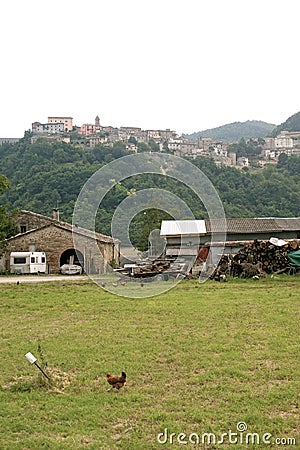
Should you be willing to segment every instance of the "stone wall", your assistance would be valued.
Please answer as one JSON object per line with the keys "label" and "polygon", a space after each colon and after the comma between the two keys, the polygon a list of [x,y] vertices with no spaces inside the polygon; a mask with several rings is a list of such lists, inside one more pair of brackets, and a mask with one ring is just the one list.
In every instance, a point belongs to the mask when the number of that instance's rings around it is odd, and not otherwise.
{"label": "stone wall", "polygon": [[16,224],[19,229],[20,232],[22,230],[21,226],[26,228],[27,229],[23,231],[28,231],[34,229],[42,227],[51,223],[53,223],[54,219],[40,214],[33,213],[29,211],[21,211],[14,220]]}

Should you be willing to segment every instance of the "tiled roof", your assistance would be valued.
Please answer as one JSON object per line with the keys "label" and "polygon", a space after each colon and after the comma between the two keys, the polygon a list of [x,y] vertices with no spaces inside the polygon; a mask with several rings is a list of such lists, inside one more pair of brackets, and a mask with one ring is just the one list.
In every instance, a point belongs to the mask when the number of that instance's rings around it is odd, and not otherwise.
{"label": "tiled roof", "polygon": [[94,238],[100,241],[105,242],[112,242],[116,241],[116,240],[109,236],[94,232],[90,230],[83,228],[75,226],[73,227],[71,224],[63,222],[59,222],[55,225],[59,227],[67,230],[71,232],[80,234],[86,236],[90,238]]}
{"label": "tiled roof", "polygon": [[[105,242],[110,242],[119,241],[117,240],[112,238],[112,237],[99,233],[94,232],[90,230],[80,227],[74,226],[73,228],[73,225],[69,223],[57,220],[53,218],[37,213],[30,211],[25,210],[21,210],[21,213],[25,213],[26,215],[30,215],[35,216],[41,218],[45,220],[50,224],[54,224],[54,225],[69,231],[71,232],[75,232],[86,236],[91,238],[95,238],[100,241]],[[32,229],[34,230],[28,230],[27,233],[31,231],[36,231],[36,229]],[[43,229],[43,226],[39,227]]]}
{"label": "tiled roof", "polygon": [[[226,223],[227,233],[256,233],[271,232],[294,231],[300,230],[300,218],[227,218]],[[209,233],[213,231],[216,232],[222,232],[224,229],[224,221],[217,219],[213,219],[211,220],[207,219],[205,220],[207,232]]]}
{"label": "tiled roof", "polygon": [[275,220],[278,226],[282,229],[286,231],[299,231],[300,229],[300,218],[292,218],[288,219],[284,218],[276,218],[273,220]]}
{"label": "tiled roof", "polygon": [[34,233],[40,230],[45,229],[52,226],[65,230],[69,232],[78,234],[88,238],[95,239],[100,242],[115,243],[119,242],[118,240],[111,237],[94,232],[83,228],[77,227],[73,228],[71,224],[56,221],[56,223],[49,223],[44,225],[37,228],[33,228],[23,233],[20,233],[7,239],[9,241],[13,240],[18,237],[22,235],[26,235]]}

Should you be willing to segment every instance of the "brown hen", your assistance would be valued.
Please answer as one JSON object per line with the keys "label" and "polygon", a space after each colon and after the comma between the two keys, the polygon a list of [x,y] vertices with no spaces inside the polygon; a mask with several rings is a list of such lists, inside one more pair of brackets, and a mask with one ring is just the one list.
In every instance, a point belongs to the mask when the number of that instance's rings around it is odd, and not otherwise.
{"label": "brown hen", "polygon": [[109,383],[112,387],[107,391],[110,391],[115,388],[115,389],[119,390],[122,386],[123,387],[126,382],[126,373],[123,371],[122,370],[121,376],[117,376],[109,374],[106,374],[108,384]]}

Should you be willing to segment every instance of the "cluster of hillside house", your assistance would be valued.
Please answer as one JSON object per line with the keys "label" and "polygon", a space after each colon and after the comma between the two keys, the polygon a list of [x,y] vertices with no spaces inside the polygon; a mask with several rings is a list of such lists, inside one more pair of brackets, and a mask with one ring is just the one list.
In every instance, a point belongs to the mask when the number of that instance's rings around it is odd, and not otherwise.
{"label": "cluster of hillside house", "polygon": [[[72,117],[48,117],[48,123],[33,122],[32,127],[32,142],[42,137],[48,140],[59,140],[67,142],[71,141],[70,134],[71,130],[78,137],[74,140],[79,144],[87,147],[92,148],[99,144],[110,146],[119,141],[124,142],[128,150],[134,152],[138,151],[137,142],[149,143],[149,141],[154,141],[159,147],[162,152],[168,150],[177,156],[195,158],[199,156],[212,156],[217,163],[225,165],[242,167],[251,165],[248,157],[244,157],[240,158],[236,158],[236,153],[228,151],[229,143],[208,138],[199,137],[195,142],[177,134],[176,132],[169,129],[163,130],[143,130],[138,127],[119,127],[105,126],[100,124],[99,116],[96,116],[94,123],[86,123],[80,126],[74,126]],[[278,157],[282,152],[289,156],[293,154],[300,155],[300,132],[293,132],[283,131],[276,138],[266,137],[262,142],[262,146],[263,150],[260,156],[259,166],[262,167],[268,162],[277,162]]]}

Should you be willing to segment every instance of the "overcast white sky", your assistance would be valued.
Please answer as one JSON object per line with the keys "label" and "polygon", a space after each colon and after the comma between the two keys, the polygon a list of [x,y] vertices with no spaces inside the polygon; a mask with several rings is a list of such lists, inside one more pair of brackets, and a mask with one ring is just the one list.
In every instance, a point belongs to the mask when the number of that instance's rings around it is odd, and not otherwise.
{"label": "overcast white sky", "polygon": [[48,116],[72,116],[75,124],[92,123],[98,114],[102,125],[123,126],[136,126],[145,129],[170,128],[180,133],[190,133],[236,121],[257,120],[278,124],[300,110],[299,67],[299,22],[300,0],[88,0],[77,2],[73,0],[52,0],[48,2],[33,0],[11,0],[1,2],[0,11],[1,66],[0,109],[0,137],[21,137],[34,121],[47,122]]}

